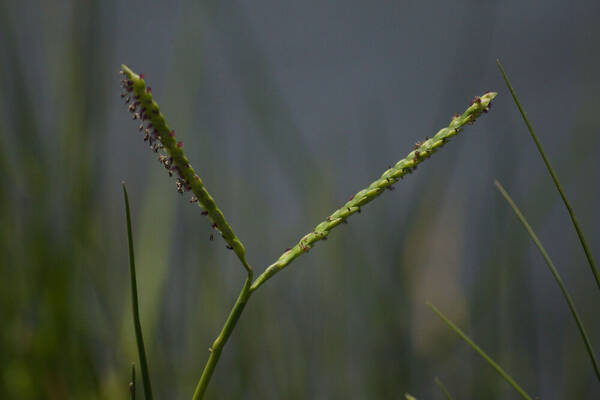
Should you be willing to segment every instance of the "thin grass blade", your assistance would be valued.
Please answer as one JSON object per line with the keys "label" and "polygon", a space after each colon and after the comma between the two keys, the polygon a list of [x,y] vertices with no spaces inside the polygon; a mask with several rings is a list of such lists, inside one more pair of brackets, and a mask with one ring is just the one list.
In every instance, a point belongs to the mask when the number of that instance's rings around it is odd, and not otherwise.
{"label": "thin grass blade", "polygon": [[126,214],[128,241],[130,268],[131,289],[132,301],[132,306],[134,326],[139,357],[145,396],[147,400],[152,400],[153,396],[152,395],[151,385],[148,367],[139,314],[137,287],[132,232],[130,210],[128,195],[125,183],[123,181],[122,185],[123,189]]}
{"label": "thin grass blade", "polygon": [[525,399],[532,400],[532,397],[527,394],[516,382],[511,376],[507,373],[488,355],[464,333],[451,321],[443,314],[430,302],[426,302],[427,306],[431,308],[434,313],[436,314],[453,330],[466,342],[482,357]]}
{"label": "thin grass blade", "polygon": [[600,291],[600,275],[584,235],[580,227],[574,212],[564,192],[561,184],[555,172],[548,159],[538,138],[514,90],[498,58],[497,64],[508,88],[515,102],[532,137],[545,164],[567,209],[577,234],[584,251],[592,272],[595,278],[597,285]]}
{"label": "thin grass blade", "polygon": [[436,384],[439,388],[444,394],[446,396],[447,400],[453,400],[453,397],[452,397],[447,389],[441,381],[440,379],[436,377],[434,380]]}
{"label": "thin grass blade", "polygon": [[538,248],[559,286],[563,294],[574,317],[588,352],[598,380],[600,380],[600,370],[590,341],[583,324],[577,312],[573,301],[565,286],[563,281],[548,254],[531,227],[517,206],[500,183],[495,180],[495,185],[511,207]]}
{"label": "thin grass blade", "polygon": [[136,396],[135,376],[135,364],[132,364],[131,369],[131,380],[129,386],[130,394],[130,398],[131,400],[135,400]]}

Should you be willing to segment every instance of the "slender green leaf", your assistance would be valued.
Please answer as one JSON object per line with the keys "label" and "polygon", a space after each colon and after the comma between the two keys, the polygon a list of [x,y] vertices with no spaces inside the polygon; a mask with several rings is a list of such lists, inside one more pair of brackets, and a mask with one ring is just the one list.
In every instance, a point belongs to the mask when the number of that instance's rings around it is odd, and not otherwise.
{"label": "slender green leaf", "polygon": [[464,333],[451,321],[444,315],[431,303],[427,302],[427,306],[431,308],[434,313],[435,313],[452,329],[480,355],[522,396],[525,400],[532,400],[532,398],[521,388],[511,376],[507,373],[489,356]]}
{"label": "slender green leaf", "polygon": [[444,385],[439,378],[436,377],[434,381],[435,381],[436,384],[444,394],[446,396],[447,400],[453,400],[453,399],[446,387]]}
{"label": "slender green leaf", "polygon": [[134,326],[138,351],[142,373],[142,377],[146,399],[151,400],[153,396],[152,395],[151,385],[148,367],[139,314],[137,287],[132,232],[130,210],[128,195],[125,183],[122,182],[126,212],[127,229],[129,252],[130,270],[132,306]]}
{"label": "slender green leaf", "polygon": [[584,235],[580,227],[574,212],[565,194],[558,178],[546,155],[540,142],[508,78],[498,58],[497,63],[507,86],[518,108],[529,131],[546,166],[567,209],[586,256],[592,272],[595,278],[597,285],[600,291],[600,275]]}
{"label": "slender green leaf", "polygon": [[600,371],[591,343],[581,320],[577,312],[573,301],[567,290],[561,277],[543,246],[535,234],[533,230],[517,206],[499,182],[495,180],[495,185],[513,210],[538,248],[559,286],[566,300],[576,322],[588,352],[597,377],[600,381]]}
{"label": "slender green leaf", "polygon": [[135,376],[135,364],[132,364],[131,369],[131,380],[129,386],[130,394],[130,398],[131,400],[135,400],[136,396]]}

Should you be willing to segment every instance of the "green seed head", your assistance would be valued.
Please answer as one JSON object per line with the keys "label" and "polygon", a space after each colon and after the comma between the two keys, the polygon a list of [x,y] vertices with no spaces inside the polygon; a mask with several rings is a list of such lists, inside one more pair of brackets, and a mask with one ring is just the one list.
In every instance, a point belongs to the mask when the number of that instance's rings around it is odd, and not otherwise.
{"label": "green seed head", "polygon": [[175,175],[177,192],[182,193],[191,191],[194,195],[192,203],[197,203],[211,222],[214,229],[218,231],[226,242],[227,247],[233,250],[248,270],[251,270],[245,258],[245,248],[236,236],[212,197],[208,192],[201,179],[195,172],[189,161],[184,155],[182,142],[178,142],[175,136],[175,131],[169,128],[164,117],[160,111],[158,104],[153,99],[151,88],[147,87],[143,75],[138,75],[126,66],[122,65],[121,73],[123,77],[122,84],[125,91],[122,95],[127,103],[131,103],[127,109],[133,114],[133,118],[143,121],[139,128],[144,135],[144,140],[148,142],[153,151],[160,154],[158,160],[171,176]]}

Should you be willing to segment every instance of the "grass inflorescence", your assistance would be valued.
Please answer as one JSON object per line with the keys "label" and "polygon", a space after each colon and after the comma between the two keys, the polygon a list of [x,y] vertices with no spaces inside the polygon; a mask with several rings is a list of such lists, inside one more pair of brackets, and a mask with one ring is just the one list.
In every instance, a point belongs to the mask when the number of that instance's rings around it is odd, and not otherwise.
{"label": "grass inflorescence", "polygon": [[201,178],[197,175],[183,151],[183,142],[176,140],[175,131],[168,126],[156,102],[153,98],[151,88],[146,85],[143,74],[139,75],[123,64],[121,72],[123,76],[122,85],[124,91],[122,95],[134,120],[138,120],[140,124],[138,129],[143,135],[144,141],[148,142],[151,149],[158,154],[158,160],[171,176],[176,176],[176,188],[179,193],[192,192],[194,196],[189,200],[198,204],[202,210],[202,214],[208,217],[213,227],[224,239],[227,247],[235,252],[244,267],[251,272],[251,268],[246,259],[244,246],[238,238],[202,182]]}
{"label": "grass inflorescence", "polygon": [[[317,241],[325,240],[332,229],[344,222],[353,214],[361,211],[361,207],[372,201],[406,175],[412,173],[420,164],[462,131],[465,125],[473,124],[480,115],[489,111],[492,101],[498,93],[488,92],[476,97],[462,114],[455,114],[448,126],[440,130],[433,136],[415,144],[414,148],[407,156],[388,168],[381,176],[367,187],[354,195],[341,207],[336,210],[291,248],[287,250],[254,281],[252,269],[246,260],[245,249],[195,171],[183,151],[183,143],[176,140],[174,131],[167,124],[142,74],[138,75],[123,64],[121,72],[123,91],[121,95],[134,119],[140,122],[138,129],[154,153],[158,154],[158,160],[171,176],[175,176],[177,191],[181,193],[188,192],[194,193],[189,202],[197,203],[212,223],[212,227],[218,231],[226,242],[227,247],[235,252],[247,272],[247,277],[238,297],[220,333],[210,348],[210,354],[193,396],[195,400],[203,398],[222,351],[253,292],[278,272],[288,265],[297,257],[309,251]],[[145,360],[141,360],[143,376],[145,385],[144,366]],[[141,332],[136,331],[137,338],[141,340]]]}
{"label": "grass inflorescence", "polygon": [[302,237],[298,243],[284,252],[277,261],[268,267],[265,272],[256,279],[252,286],[252,290],[256,289],[275,274],[284,268],[300,255],[309,251],[316,242],[326,239],[331,230],[348,219],[352,215],[361,211],[361,207],[372,201],[380,195],[387,189],[391,189],[396,182],[417,169],[418,165],[428,158],[452,138],[460,133],[465,125],[473,124],[480,115],[488,112],[497,93],[493,92],[487,92],[480,97],[476,96],[463,114],[455,114],[448,127],[443,128],[432,137],[416,143],[413,150],[406,157],[387,169],[380,178],[371,183],[368,187],[351,196],[348,201],[315,227],[313,231]]}

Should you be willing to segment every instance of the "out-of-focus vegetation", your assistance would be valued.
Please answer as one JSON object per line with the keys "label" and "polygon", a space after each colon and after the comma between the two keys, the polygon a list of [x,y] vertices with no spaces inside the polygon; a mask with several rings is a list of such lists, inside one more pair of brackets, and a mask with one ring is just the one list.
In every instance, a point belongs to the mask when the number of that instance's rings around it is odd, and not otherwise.
{"label": "out-of-focus vegetation", "polygon": [[[340,203],[449,119],[448,108],[460,110],[475,92],[503,86],[494,61],[501,56],[574,206],[596,259],[600,241],[597,152],[600,123],[597,117],[600,57],[596,50],[600,34],[596,21],[600,5],[541,2],[524,5],[468,1],[455,4],[390,4],[265,2],[250,5],[187,1],[151,4],[108,1],[5,2],[0,4],[0,174],[3,180],[0,190],[0,399],[125,398],[131,362],[137,359],[130,309],[126,236],[120,182],[127,180],[132,206],[142,323],[156,398],[190,398],[211,345],[245,278],[232,254],[214,240],[196,207],[179,198],[174,186],[145,149],[119,99],[119,65],[124,62],[151,77],[163,109],[186,144],[186,153],[246,246],[249,261],[259,272]],[[438,305],[530,392],[543,398],[595,399],[600,391],[571,315],[543,261],[491,184],[496,177],[510,190],[547,248],[571,291],[593,343],[600,341],[596,288],[564,208],[507,93],[501,93],[491,114],[368,209],[368,217],[358,217],[266,285],[247,307],[214,375],[206,398],[393,398],[408,392],[420,399],[443,397],[432,380],[438,375],[455,398],[507,399],[512,390],[426,309],[426,298]]]}

